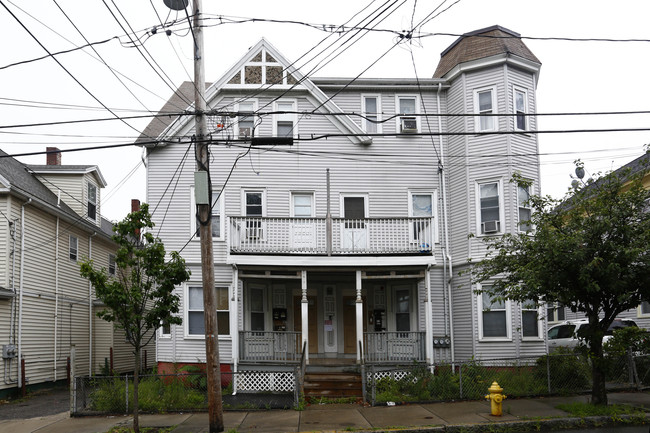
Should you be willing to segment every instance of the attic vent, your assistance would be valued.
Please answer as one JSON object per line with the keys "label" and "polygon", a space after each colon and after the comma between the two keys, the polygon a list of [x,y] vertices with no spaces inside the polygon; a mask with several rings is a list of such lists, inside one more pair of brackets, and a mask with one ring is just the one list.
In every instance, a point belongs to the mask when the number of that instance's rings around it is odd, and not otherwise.
{"label": "attic vent", "polygon": [[418,132],[417,125],[417,121],[415,117],[401,117],[400,119],[401,133],[416,133]]}

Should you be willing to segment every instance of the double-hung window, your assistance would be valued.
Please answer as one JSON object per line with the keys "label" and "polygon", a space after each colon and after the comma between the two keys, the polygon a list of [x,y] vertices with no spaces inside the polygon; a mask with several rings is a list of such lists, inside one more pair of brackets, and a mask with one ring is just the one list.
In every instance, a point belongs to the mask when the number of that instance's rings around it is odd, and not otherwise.
{"label": "double-hung window", "polygon": [[549,323],[563,321],[565,320],[565,309],[563,304],[559,303],[548,303],[547,306],[547,320]]}
{"label": "double-hung window", "polygon": [[237,121],[236,134],[240,139],[244,139],[251,138],[254,132],[254,120],[253,114],[256,109],[256,101],[251,100],[249,101],[244,101],[239,103],[237,110],[239,114]]}
{"label": "double-hung window", "polygon": [[113,254],[109,254],[108,257],[108,275],[111,276],[115,276],[116,274],[116,256]]}
{"label": "double-hung window", "polygon": [[486,182],[478,183],[478,193],[479,201],[478,205],[480,226],[479,229],[480,234],[492,234],[501,232],[501,208],[500,191],[501,189],[499,181]]}
{"label": "double-hung window", "polygon": [[363,111],[363,129],[368,133],[379,133],[381,129],[379,124],[380,118],[380,108],[381,104],[379,95],[362,95]]}
{"label": "double-hung window", "polygon": [[[205,336],[203,292],[202,286],[189,286],[187,290],[187,335],[192,336]],[[218,335],[230,335],[229,304],[228,287],[220,287],[215,287],[216,297],[216,312]]]}
{"label": "double-hung window", "polygon": [[313,200],[314,196],[310,193],[292,193],[292,216],[299,218],[309,218],[314,216],[313,207]]}
{"label": "double-hung window", "polygon": [[396,108],[398,115],[397,119],[398,121],[397,129],[399,133],[415,133],[419,132],[419,119],[416,115],[419,109],[418,105],[419,99],[417,96],[407,95],[398,95],[396,98]]}
{"label": "double-hung window", "polygon": [[[223,192],[213,207],[212,205],[211,214],[212,236],[213,240],[222,240],[224,231],[224,218],[221,218],[224,212],[223,205],[224,201]],[[190,194],[190,230],[192,235],[195,235],[195,239],[200,239],[200,225],[197,207],[195,203],[194,187],[191,187]],[[220,192],[217,191],[213,191],[213,199],[219,196]]]}
{"label": "double-hung window", "polygon": [[539,307],[534,300],[528,300],[521,303],[522,339],[529,339],[534,338],[536,339],[541,338],[541,324],[539,311]]}
{"label": "double-hung window", "polygon": [[527,115],[527,108],[528,102],[527,97],[527,93],[524,89],[514,88],[513,95],[514,99],[513,103],[515,115],[515,123],[514,121],[515,130],[523,131],[527,130],[528,123],[526,113]]}
{"label": "double-hung window", "polygon": [[532,212],[531,207],[529,202],[530,198],[530,185],[518,185],[517,189],[518,205],[518,209],[519,231],[524,232],[529,232],[532,228],[530,220]]}
{"label": "double-hung window", "polygon": [[510,313],[510,301],[504,300],[498,300],[492,301],[490,295],[486,293],[482,293],[478,296],[479,302],[479,312],[480,318],[479,322],[480,334],[480,339],[511,339]]}
{"label": "double-hung window", "polygon": [[274,103],[274,111],[278,112],[274,116],[273,131],[273,135],[277,137],[297,137],[297,127],[296,104],[296,100],[282,100]]}
{"label": "double-hung window", "polygon": [[492,131],[497,130],[497,120],[494,114],[496,114],[496,105],[495,96],[496,90],[493,86],[489,88],[477,89],[474,93],[474,110],[477,115],[475,118],[475,128],[477,132]]}
{"label": "double-hung window", "polygon": [[97,217],[97,187],[89,182],[87,185],[87,215],[89,219],[95,221]]}
{"label": "double-hung window", "polygon": [[78,257],[78,238],[74,236],[70,235],[69,238],[69,259],[75,261],[77,261]]}

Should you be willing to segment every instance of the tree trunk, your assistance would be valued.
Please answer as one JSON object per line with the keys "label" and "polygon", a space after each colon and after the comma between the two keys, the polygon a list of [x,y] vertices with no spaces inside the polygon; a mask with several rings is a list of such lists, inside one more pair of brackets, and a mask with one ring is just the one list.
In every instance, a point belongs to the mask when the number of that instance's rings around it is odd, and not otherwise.
{"label": "tree trunk", "polygon": [[133,428],[135,433],[139,433],[139,410],[138,387],[139,383],[140,359],[140,349],[136,347],[135,352],[135,360],[134,383],[134,387],[133,410]]}
{"label": "tree trunk", "polygon": [[592,338],[590,350],[592,365],[592,386],[591,403],[595,405],[608,405],[606,386],[605,363],[603,356],[602,336],[596,334],[596,338]]}

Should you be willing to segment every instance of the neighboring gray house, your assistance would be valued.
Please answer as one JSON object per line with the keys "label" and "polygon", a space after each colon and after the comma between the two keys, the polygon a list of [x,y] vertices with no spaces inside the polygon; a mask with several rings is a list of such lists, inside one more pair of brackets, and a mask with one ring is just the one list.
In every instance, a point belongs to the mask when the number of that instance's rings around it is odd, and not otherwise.
{"label": "neighboring gray house", "polygon": [[[21,385],[20,359],[24,359],[26,384],[31,385],[67,379],[67,362],[72,344],[76,347],[76,373],[81,375],[98,373],[112,354],[114,369],[124,371],[132,370],[132,350],[124,341],[124,334],[113,331],[113,325],[96,317],[95,312],[101,308],[88,281],[80,276],[78,261],[90,256],[99,266],[114,270],[115,243],[111,240],[112,224],[101,216],[101,189],[107,185],[98,167],[94,165],[61,165],[61,153],[54,148],[48,148],[47,165],[24,165],[0,150],[0,262],[0,341],[2,347],[3,380],[0,384],[0,395],[11,392]],[[153,346],[149,360],[153,362]]]}
{"label": "neighboring gray house", "polygon": [[[539,193],[539,160],[536,130],[536,86],[541,65],[515,32],[496,26],[463,35],[444,52],[433,78],[417,79],[318,78],[305,76],[265,39],[257,43],[224,75],[206,89],[210,135],[210,177],[215,201],[212,221],[221,369],[242,369],[296,362],[306,342],[308,364],[357,362],[376,363],[448,362],[546,353],[544,315],[511,302],[491,305],[475,294],[469,275],[457,276],[471,261],[481,260],[485,252],[481,238],[519,230],[519,221],[531,213],[524,204],[529,193]],[[177,289],[182,299],[183,325],[161,328],[157,348],[158,369],[165,372],[180,364],[205,362],[200,254],[193,197],[194,150],[190,138],[194,131],[194,118],[182,116],[153,120],[139,140],[147,149],[147,199],[154,211],[155,231],[169,250],[180,250],[193,274],[190,281]],[[193,97],[193,84],[185,82],[160,112],[182,112]],[[294,136],[294,146],[251,146],[250,137]],[[515,171],[533,182],[529,191],[509,182]]]}

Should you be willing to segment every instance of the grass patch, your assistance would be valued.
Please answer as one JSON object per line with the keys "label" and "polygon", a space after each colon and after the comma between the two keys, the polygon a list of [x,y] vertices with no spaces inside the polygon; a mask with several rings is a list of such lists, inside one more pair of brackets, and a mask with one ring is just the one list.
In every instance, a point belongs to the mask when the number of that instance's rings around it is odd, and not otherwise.
{"label": "grass patch", "polygon": [[576,402],[574,403],[569,403],[557,405],[556,407],[561,410],[568,412],[573,415],[578,417],[599,416],[617,417],[621,415],[637,415],[646,413],[642,409],[627,405],[616,404],[612,405],[594,405],[587,403]]}

